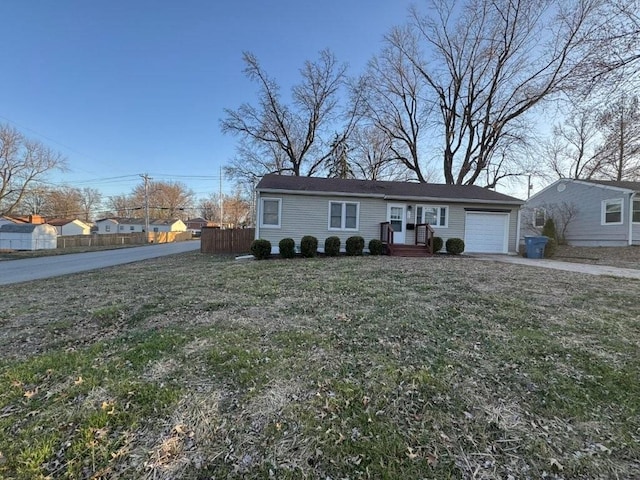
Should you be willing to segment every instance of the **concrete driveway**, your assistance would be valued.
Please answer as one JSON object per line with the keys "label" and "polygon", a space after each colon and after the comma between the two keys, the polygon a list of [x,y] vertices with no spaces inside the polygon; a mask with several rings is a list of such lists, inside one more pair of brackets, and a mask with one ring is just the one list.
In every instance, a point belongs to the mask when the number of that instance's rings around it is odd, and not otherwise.
{"label": "concrete driveway", "polygon": [[200,249],[200,240],[150,245],[145,246],[83,253],[61,255],[15,260],[0,261],[0,285],[16,283],[59,276],[135,262],[158,257],[192,251]]}
{"label": "concrete driveway", "polygon": [[627,268],[621,268],[602,265],[597,265],[567,262],[545,259],[533,259],[512,255],[501,255],[471,254],[470,257],[480,260],[515,264],[531,266],[595,275],[605,275],[623,278],[640,279],[640,270]]}

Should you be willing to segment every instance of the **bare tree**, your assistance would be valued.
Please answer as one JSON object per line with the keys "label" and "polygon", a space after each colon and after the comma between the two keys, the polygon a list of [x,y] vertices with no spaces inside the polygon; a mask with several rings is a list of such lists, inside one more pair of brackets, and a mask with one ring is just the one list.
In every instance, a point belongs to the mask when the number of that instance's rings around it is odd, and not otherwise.
{"label": "bare tree", "polygon": [[[171,182],[155,181],[149,181],[147,190],[148,198],[149,214],[151,218],[162,219],[185,219],[188,215],[186,211],[192,207],[194,199],[194,192],[181,182],[169,181]],[[137,208],[133,212],[134,217],[143,217],[145,213],[145,187],[143,182],[134,188],[130,196],[131,202]]]}
{"label": "bare tree", "polygon": [[61,154],[53,151],[38,141],[27,139],[22,133],[7,125],[0,124],[0,215],[10,214],[20,203],[33,184],[42,179],[49,171],[65,168],[65,159]]}
{"label": "bare tree", "polygon": [[[584,39],[588,34],[600,3],[596,0],[574,0],[562,2],[519,0],[469,0],[458,2],[446,0],[431,0],[429,13],[423,15],[415,8],[411,10],[410,28],[396,28],[385,38],[388,44],[402,53],[418,72],[430,99],[437,107],[429,125],[427,137],[440,142],[444,180],[449,184],[474,184],[482,182],[484,172],[494,172],[487,179],[487,187],[494,187],[498,180],[507,176],[524,174],[523,170],[507,171],[503,161],[513,145],[526,143],[532,120],[528,117],[541,102],[551,99],[572,85],[583,61],[591,55],[593,50],[585,47]],[[512,160],[509,169],[517,166]]]}
{"label": "bare tree", "polygon": [[601,152],[605,165],[602,171],[606,177],[619,181],[624,180],[635,180],[640,179],[640,103],[637,96],[628,97],[622,96],[618,101],[603,111],[599,118],[604,134],[604,141]]}
{"label": "bare tree", "polygon": [[343,138],[336,134],[334,142],[331,146],[332,154],[325,160],[325,166],[328,178],[340,178],[344,179],[356,177],[352,168],[349,156],[349,146]]}
{"label": "bare tree", "polygon": [[598,112],[594,106],[574,107],[566,117],[564,123],[554,126],[551,138],[544,142],[540,153],[545,163],[552,172],[555,178],[590,179],[601,175],[604,164],[604,157],[601,151],[601,132],[599,127]]}
{"label": "bare tree", "polygon": [[98,189],[90,187],[85,187],[80,190],[80,201],[82,216],[85,221],[89,221],[93,216],[102,203],[102,194]]}
{"label": "bare tree", "polygon": [[[399,42],[389,41],[381,53],[370,61],[367,70],[354,93],[359,94],[359,90],[364,91],[363,111],[371,133],[383,141],[387,151],[385,160],[401,163],[418,182],[426,182],[429,176],[425,174],[426,163],[420,156],[424,130],[429,112],[433,107],[433,103],[424,99],[423,91],[424,87],[420,70],[408,56],[403,44]],[[394,35],[401,37],[409,37],[412,33],[408,28],[395,29]],[[377,132],[371,132],[373,128]]]}
{"label": "bare tree", "polygon": [[[116,195],[114,196],[110,196],[107,201],[107,207],[116,217],[142,217],[144,214],[143,207],[139,205],[134,205],[133,200],[129,195]],[[132,214],[136,211],[136,215]]]}
{"label": "bare tree", "polygon": [[81,190],[74,187],[64,186],[61,187],[49,189],[45,197],[45,202],[41,213],[47,217],[52,218],[63,218],[67,219],[81,216],[83,208]]}
{"label": "bare tree", "polygon": [[330,128],[334,131],[337,123],[341,124],[339,136],[342,142],[347,139],[356,122],[356,107],[346,112],[339,108],[339,94],[344,85],[347,65],[340,65],[331,51],[323,50],[317,62],[306,61],[301,71],[301,83],[293,87],[291,93],[291,103],[287,104],[281,97],[279,84],[263,70],[254,54],[244,53],[245,75],[259,86],[258,105],[244,104],[235,110],[225,109],[226,118],[221,122],[222,133],[230,133],[239,137],[241,142],[236,158],[225,172],[237,180],[252,182],[257,177],[269,173],[312,176],[321,173],[324,163],[333,154]]}

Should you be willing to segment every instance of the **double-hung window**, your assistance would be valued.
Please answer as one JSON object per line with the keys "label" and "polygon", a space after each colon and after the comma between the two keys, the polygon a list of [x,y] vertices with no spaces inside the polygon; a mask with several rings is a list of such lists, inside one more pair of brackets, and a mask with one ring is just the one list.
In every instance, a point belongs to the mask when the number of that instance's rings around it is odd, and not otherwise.
{"label": "double-hung window", "polygon": [[623,223],[623,201],[620,197],[620,199],[610,199],[602,201],[602,206],[601,221],[602,225],[618,225]]}
{"label": "double-hung window", "polygon": [[436,227],[447,227],[448,221],[448,208],[445,206],[432,206],[418,205],[416,208],[416,219],[417,223],[427,223],[431,226]]}
{"label": "double-hung window", "polygon": [[260,218],[260,226],[264,228],[281,228],[281,199],[277,198],[262,198],[260,206],[261,211]]}
{"label": "double-hung window", "polygon": [[634,200],[633,203],[633,217],[632,219],[633,223],[640,223],[640,200]]}
{"label": "double-hung window", "polygon": [[535,208],[533,212],[533,226],[537,228],[543,228],[546,220],[546,214],[545,209],[541,208]]}
{"label": "double-hung window", "polygon": [[355,202],[333,202],[329,202],[329,230],[358,230],[359,203]]}

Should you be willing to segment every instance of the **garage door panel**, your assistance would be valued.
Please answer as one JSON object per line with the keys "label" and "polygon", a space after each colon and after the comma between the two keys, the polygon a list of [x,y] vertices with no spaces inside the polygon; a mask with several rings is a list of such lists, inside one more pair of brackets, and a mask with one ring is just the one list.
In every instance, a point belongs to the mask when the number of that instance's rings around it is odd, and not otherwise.
{"label": "garage door panel", "polygon": [[509,215],[504,213],[472,212],[467,212],[465,222],[465,251],[479,253],[508,253],[508,235]]}

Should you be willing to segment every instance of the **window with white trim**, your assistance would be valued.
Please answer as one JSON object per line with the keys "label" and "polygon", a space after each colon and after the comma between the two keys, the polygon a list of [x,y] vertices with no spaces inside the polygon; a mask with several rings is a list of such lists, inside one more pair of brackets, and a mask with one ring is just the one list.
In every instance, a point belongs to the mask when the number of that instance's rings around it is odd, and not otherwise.
{"label": "window with white trim", "polygon": [[610,199],[602,201],[602,212],[601,223],[604,225],[617,225],[623,223],[623,199]]}
{"label": "window with white trim", "polygon": [[111,228],[111,226],[109,225],[105,225],[105,230],[106,232],[110,232]]}
{"label": "window with white trim", "polygon": [[261,198],[260,212],[261,210],[260,219],[260,226],[264,228],[281,228],[281,198]]}
{"label": "window with white trim", "polygon": [[355,202],[337,202],[331,201],[329,204],[329,215],[328,230],[350,230],[354,231],[358,230],[359,216],[359,203]]}
{"label": "window with white trim", "polygon": [[448,223],[448,207],[444,206],[434,206],[418,205],[416,208],[416,223],[427,223],[431,226],[436,227],[447,227]]}
{"label": "window with white trim", "polygon": [[633,208],[632,219],[633,223],[640,223],[640,200],[634,200],[633,203]]}
{"label": "window with white trim", "polygon": [[544,208],[535,208],[533,212],[533,226],[537,228],[543,228],[546,220],[546,212]]}

